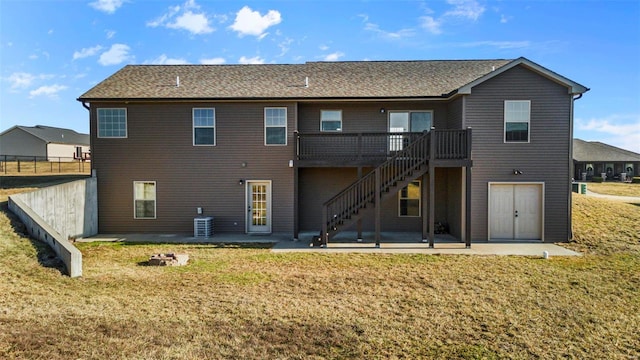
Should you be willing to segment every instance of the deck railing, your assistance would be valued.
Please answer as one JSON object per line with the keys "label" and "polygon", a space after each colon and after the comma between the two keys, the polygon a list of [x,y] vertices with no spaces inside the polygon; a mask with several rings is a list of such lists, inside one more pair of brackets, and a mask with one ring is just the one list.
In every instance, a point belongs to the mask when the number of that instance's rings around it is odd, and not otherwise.
{"label": "deck railing", "polygon": [[[393,156],[421,137],[424,133],[389,132],[379,133],[370,132],[355,133],[296,133],[297,142],[296,155],[297,160],[303,163],[320,162],[324,164],[334,164],[354,162],[369,163],[382,162]],[[428,160],[461,160],[470,158],[470,129],[443,130],[435,129],[430,131],[432,138],[432,145],[424,155]]]}

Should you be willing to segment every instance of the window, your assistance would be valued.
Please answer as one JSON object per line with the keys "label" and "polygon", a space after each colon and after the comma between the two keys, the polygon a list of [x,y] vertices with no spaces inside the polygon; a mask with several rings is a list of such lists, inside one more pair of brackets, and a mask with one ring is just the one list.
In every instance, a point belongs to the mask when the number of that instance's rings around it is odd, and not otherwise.
{"label": "window", "polygon": [[[408,132],[418,132],[429,131],[432,125],[433,111],[394,111],[389,113],[389,132],[395,133]],[[409,138],[402,135],[390,135],[389,151],[400,151],[408,144]]]}
{"label": "window", "polygon": [[321,110],[321,126],[320,131],[342,131],[342,110]]}
{"label": "window", "polygon": [[127,114],[125,108],[97,108],[97,114],[98,136],[100,138],[127,138]]}
{"label": "window", "polygon": [[529,142],[530,106],[531,102],[527,100],[521,101],[514,101],[508,100],[504,102],[505,142]]}
{"label": "window", "polygon": [[192,116],[193,118],[193,145],[196,146],[209,145],[211,146],[215,145],[215,108],[194,108]]}
{"label": "window", "polygon": [[134,219],[156,219],[156,181],[134,181]]}
{"label": "window", "polygon": [[399,210],[398,214],[402,217],[417,217],[421,216],[421,190],[419,181],[414,181],[399,191],[398,197],[399,199]]}
{"label": "window", "polygon": [[287,145],[287,115],[286,108],[265,108],[265,145]]}

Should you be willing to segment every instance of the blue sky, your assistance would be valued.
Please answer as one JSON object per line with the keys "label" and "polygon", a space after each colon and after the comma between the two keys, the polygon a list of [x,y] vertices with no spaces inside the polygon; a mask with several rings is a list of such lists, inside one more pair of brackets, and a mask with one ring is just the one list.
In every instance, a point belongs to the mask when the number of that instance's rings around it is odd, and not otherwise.
{"label": "blue sky", "polygon": [[575,103],[575,137],[604,142],[640,153],[640,1],[512,1],[455,0],[439,1],[317,1],[91,0],[87,1],[25,0],[0,0],[0,132],[15,125],[46,125],[70,128],[80,132],[88,132],[88,112],[74,99],[127,64],[179,64],[300,63],[310,61],[412,60],[453,59],[513,59],[523,56],[592,89]]}

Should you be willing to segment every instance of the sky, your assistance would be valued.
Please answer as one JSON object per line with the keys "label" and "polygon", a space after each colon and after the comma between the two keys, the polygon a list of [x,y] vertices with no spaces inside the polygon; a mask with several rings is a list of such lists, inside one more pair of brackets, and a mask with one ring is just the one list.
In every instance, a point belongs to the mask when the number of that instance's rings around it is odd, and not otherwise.
{"label": "sky", "polygon": [[513,59],[523,56],[590,89],[574,106],[574,137],[592,141],[599,141],[640,153],[640,0],[579,1],[451,0],[433,1],[331,0],[319,1],[299,0],[261,1],[148,0],[0,0],[0,132],[17,125],[44,125],[68,128],[84,133],[89,131],[89,112],[75,99],[127,64],[296,64],[311,61],[437,60],[448,59]]}

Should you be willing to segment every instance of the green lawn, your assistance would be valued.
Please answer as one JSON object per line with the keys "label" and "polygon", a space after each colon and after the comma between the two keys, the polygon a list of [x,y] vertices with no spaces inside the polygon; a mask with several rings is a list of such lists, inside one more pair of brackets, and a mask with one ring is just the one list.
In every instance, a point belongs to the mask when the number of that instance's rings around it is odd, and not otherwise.
{"label": "green lawn", "polygon": [[[301,253],[273,254],[265,247],[146,245],[127,245],[120,243],[78,243],[83,254],[84,276],[75,280],[62,275],[46,248],[22,236],[23,228],[7,213],[5,202],[0,213],[0,338],[0,359],[191,359],[214,358],[259,359],[463,358],[468,359],[565,359],[640,359],[640,240],[640,206],[575,195],[574,200],[575,240],[565,246],[587,253],[584,257],[554,257],[550,259],[497,256],[455,256]],[[177,268],[144,266],[149,255],[161,252],[187,252],[192,259],[189,265]]]}

